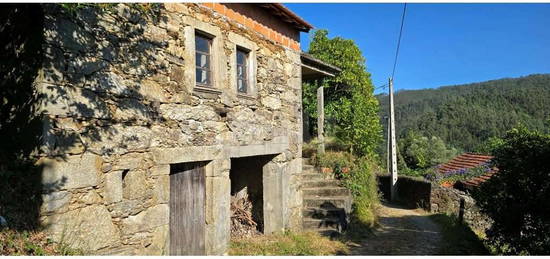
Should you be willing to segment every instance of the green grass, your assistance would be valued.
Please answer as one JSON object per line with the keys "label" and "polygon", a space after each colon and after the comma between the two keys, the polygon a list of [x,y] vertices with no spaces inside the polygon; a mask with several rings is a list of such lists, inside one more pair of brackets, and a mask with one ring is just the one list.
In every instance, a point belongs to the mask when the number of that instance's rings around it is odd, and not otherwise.
{"label": "green grass", "polygon": [[17,231],[8,229],[0,230],[0,255],[35,255],[39,256],[50,255],[81,255],[82,251],[72,249],[65,245],[54,242],[47,238],[45,233],[37,231]]}
{"label": "green grass", "polygon": [[490,253],[480,238],[466,224],[460,223],[456,217],[443,214],[434,214],[429,216],[433,221],[439,224],[442,228],[443,238],[442,242],[443,242],[442,248],[440,252],[444,255],[490,255]]}
{"label": "green grass", "polygon": [[290,232],[286,232],[281,234],[277,234],[256,236],[248,238],[232,239],[229,251],[229,255],[274,255],[278,256],[303,255],[344,255],[349,253],[348,248],[344,243],[321,236],[313,232],[296,233]]}

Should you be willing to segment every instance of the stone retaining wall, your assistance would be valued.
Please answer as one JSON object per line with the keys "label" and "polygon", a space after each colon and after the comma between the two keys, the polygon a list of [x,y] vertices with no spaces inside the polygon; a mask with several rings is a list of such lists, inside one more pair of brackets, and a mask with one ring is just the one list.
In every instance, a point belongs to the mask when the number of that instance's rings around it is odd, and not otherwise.
{"label": "stone retaining wall", "polygon": [[464,222],[468,224],[472,229],[485,232],[491,225],[492,221],[489,217],[482,213],[472,197],[466,193],[456,189],[445,187],[432,185],[431,198],[430,196],[431,208],[431,212],[436,213],[446,213],[446,214],[458,216],[460,211],[460,205],[461,199],[464,199]]}
{"label": "stone retaining wall", "polygon": [[[55,239],[94,254],[166,254],[168,250],[169,180],[170,164],[197,161],[209,161],[206,170],[206,254],[222,254],[226,252],[229,239],[230,157],[269,155],[275,157],[264,168],[264,209],[265,219],[274,219],[264,226],[267,232],[276,232],[286,228],[297,229],[301,227],[301,196],[298,188],[298,175],[301,171],[302,121],[300,55],[298,51],[271,41],[259,33],[251,31],[202,5],[165,3],[158,12],[146,15],[126,4],[119,4],[102,11],[88,7],[70,13],[56,5],[44,5],[45,20],[44,63],[35,85],[42,98],[39,104],[43,119],[42,145],[37,154],[43,169],[44,202],[41,211],[41,220]],[[215,89],[199,89],[194,87],[194,52],[190,50],[196,28],[216,35],[214,47],[218,54],[215,65]],[[249,95],[238,94],[235,86],[233,58],[237,45],[244,44],[252,48],[256,69],[254,91]]]}
{"label": "stone retaining wall", "polygon": [[[404,176],[399,176],[397,183],[397,191],[398,201],[412,208],[422,208],[433,213],[444,213],[450,215],[459,216],[461,198],[464,199],[464,221],[473,229],[480,231],[484,231],[490,227],[492,223],[491,219],[487,216],[480,212],[479,207],[475,204],[475,200],[468,194],[459,190],[453,188],[443,187],[439,185],[416,178]],[[391,177],[388,175],[377,175],[378,186],[385,199],[390,200],[390,183]]]}

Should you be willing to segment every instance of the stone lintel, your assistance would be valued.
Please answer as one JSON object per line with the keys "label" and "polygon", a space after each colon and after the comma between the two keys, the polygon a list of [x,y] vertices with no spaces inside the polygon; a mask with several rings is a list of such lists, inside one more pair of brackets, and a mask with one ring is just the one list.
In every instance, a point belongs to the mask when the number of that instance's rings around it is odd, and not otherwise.
{"label": "stone lintel", "polygon": [[158,164],[168,164],[181,163],[201,161],[208,161],[224,157],[223,147],[220,145],[215,146],[194,146],[179,148],[161,148],[153,149],[152,152],[154,161]]}
{"label": "stone lintel", "polygon": [[152,151],[154,161],[160,165],[201,161],[210,161],[218,159],[223,159],[253,156],[270,155],[279,154],[289,149],[288,137],[279,137],[274,139],[274,141],[260,144],[256,144],[239,146],[226,146],[222,145],[210,146],[194,146],[178,148],[157,148]]}

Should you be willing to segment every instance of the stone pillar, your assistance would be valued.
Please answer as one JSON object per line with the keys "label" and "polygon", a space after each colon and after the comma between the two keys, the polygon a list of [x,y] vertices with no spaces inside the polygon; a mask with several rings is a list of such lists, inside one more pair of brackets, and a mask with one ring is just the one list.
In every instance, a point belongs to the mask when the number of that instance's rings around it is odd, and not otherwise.
{"label": "stone pillar", "polygon": [[271,161],[263,166],[263,197],[264,201],[263,205],[264,223],[264,234],[268,234],[281,232],[284,228],[283,196],[284,196],[282,183],[282,172],[283,170],[282,165]]}
{"label": "stone pillar", "polygon": [[283,171],[283,186],[286,190],[286,194],[284,198],[284,205],[287,209],[285,210],[287,219],[285,222],[285,228],[290,229],[294,231],[300,231],[302,227],[302,197],[300,189],[300,174],[302,170],[302,158],[295,158],[285,164],[285,168]]}
{"label": "stone pillar", "polygon": [[325,151],[324,134],[324,98],[323,87],[319,87],[317,90],[317,109],[318,121],[317,125],[319,146],[318,149],[318,153],[324,153]]}
{"label": "stone pillar", "polygon": [[231,163],[230,159],[215,159],[206,166],[206,232],[205,237],[206,251],[206,255],[222,255],[227,251],[230,240],[230,191],[231,187],[229,174]]}

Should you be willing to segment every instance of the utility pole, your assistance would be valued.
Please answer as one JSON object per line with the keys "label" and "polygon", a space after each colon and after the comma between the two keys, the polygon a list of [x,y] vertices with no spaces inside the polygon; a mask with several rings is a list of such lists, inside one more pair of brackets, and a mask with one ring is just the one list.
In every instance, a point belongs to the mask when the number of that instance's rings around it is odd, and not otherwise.
{"label": "utility pole", "polygon": [[398,178],[397,171],[397,158],[396,149],[395,126],[394,106],[393,89],[393,78],[389,78],[389,103],[390,107],[389,130],[388,134],[389,134],[390,145],[391,153],[390,157],[391,157],[390,167],[391,177],[391,201],[395,201],[397,196],[396,189],[396,183]]}
{"label": "utility pole", "polygon": [[386,140],[387,144],[386,155],[386,165],[387,173],[390,174],[390,162],[391,160],[390,155],[391,157],[390,150],[390,125],[389,116],[385,115],[384,118],[386,121],[387,126],[386,133],[387,138]]}

